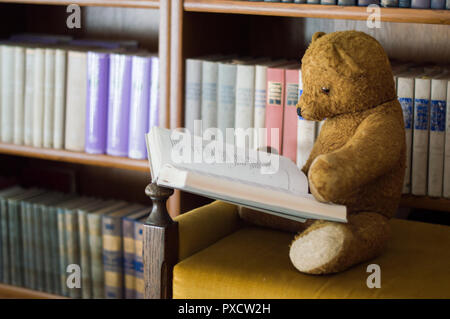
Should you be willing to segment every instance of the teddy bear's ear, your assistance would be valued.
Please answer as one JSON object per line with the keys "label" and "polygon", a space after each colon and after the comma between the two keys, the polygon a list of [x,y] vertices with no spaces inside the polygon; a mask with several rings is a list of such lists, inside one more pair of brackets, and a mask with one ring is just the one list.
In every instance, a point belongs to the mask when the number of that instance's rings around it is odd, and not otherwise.
{"label": "teddy bear's ear", "polygon": [[323,32],[318,31],[320,32],[315,32],[312,37],[312,42],[316,41],[316,40],[326,34]]}

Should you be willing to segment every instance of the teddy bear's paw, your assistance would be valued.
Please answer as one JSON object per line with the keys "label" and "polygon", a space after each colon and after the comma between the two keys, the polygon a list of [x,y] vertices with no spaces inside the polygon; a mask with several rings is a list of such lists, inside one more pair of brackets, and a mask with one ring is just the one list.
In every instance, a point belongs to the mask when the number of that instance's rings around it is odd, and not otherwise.
{"label": "teddy bear's paw", "polygon": [[345,231],[342,226],[336,223],[327,223],[318,227],[313,227],[314,229],[307,230],[304,234],[301,234],[292,242],[289,255],[292,263],[300,272],[315,274],[329,273],[328,269],[332,262],[336,260],[338,255],[343,251],[345,236]]}

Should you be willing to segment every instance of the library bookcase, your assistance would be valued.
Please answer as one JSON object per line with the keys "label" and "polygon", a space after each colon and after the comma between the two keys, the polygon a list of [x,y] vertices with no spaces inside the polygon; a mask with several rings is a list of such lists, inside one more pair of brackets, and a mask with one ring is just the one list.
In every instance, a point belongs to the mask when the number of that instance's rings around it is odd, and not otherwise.
{"label": "library bookcase", "polygon": [[[355,29],[367,32],[379,40],[391,58],[405,60],[450,63],[450,10],[432,10],[381,8],[381,29],[367,29],[366,22],[368,14],[365,7],[348,7],[301,4],[228,0],[6,0],[0,0],[0,37],[4,38],[13,33],[24,32],[48,33],[108,39],[136,39],[144,49],[159,52],[160,62],[160,124],[172,128],[184,126],[184,62],[186,58],[218,53],[248,56],[268,56],[274,58],[300,59],[308,44],[313,33],[317,31],[329,32],[348,29]],[[49,186],[54,184],[54,170],[70,172],[62,175],[71,180],[61,183],[74,185],[79,194],[116,198],[149,204],[150,200],[145,196],[144,189],[150,181],[149,167],[146,161],[103,155],[96,155],[60,150],[42,149],[0,143],[0,175],[21,177],[31,185]],[[169,212],[173,216],[204,204],[211,200],[176,191],[169,201]],[[445,211],[450,211],[450,200],[424,197],[404,196],[401,205],[406,207]],[[16,287],[0,285],[0,298],[54,298],[59,297]],[[79,4],[82,8],[82,28],[70,30],[66,28],[67,4]]]}

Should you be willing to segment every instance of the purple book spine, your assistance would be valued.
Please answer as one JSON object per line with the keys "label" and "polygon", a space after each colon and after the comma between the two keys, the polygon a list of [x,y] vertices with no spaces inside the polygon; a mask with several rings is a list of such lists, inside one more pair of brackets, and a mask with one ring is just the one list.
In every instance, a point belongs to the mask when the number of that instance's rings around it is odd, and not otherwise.
{"label": "purple book spine", "polygon": [[105,153],[106,149],[107,118],[108,104],[109,53],[88,52],[87,57],[87,66],[88,70],[87,74],[88,78],[87,95],[86,126],[85,150],[87,153],[100,154]]}
{"label": "purple book spine", "polygon": [[150,104],[149,125],[148,130],[150,131],[153,126],[159,126],[159,89],[158,91],[159,85],[159,61],[158,57],[151,57],[151,73],[150,96]]}
{"label": "purple book spine", "polygon": [[430,0],[411,0],[411,8],[421,8],[423,9],[430,8]]}
{"label": "purple book spine", "polygon": [[129,142],[128,157],[135,159],[146,159],[147,155],[145,139],[145,135],[148,130],[150,83],[151,57],[134,56],[132,59],[131,84],[131,100],[130,111],[129,134]]}
{"label": "purple book spine", "polygon": [[123,54],[110,54],[110,61],[109,95],[108,108],[107,148],[107,154],[115,156],[128,156],[128,151],[129,116],[130,106],[131,74],[131,56]]}

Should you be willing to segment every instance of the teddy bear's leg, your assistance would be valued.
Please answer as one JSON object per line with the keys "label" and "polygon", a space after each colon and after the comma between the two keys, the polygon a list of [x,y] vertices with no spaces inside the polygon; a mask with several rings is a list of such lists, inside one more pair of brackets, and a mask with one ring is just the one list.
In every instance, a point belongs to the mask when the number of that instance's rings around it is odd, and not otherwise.
{"label": "teddy bear's leg", "polygon": [[346,269],[351,266],[378,256],[382,251],[390,235],[390,230],[387,218],[377,213],[369,212],[364,212],[348,216],[347,224],[327,221],[317,221],[295,238],[290,247],[290,258],[294,266],[301,272],[313,274],[325,274],[338,272]]}

